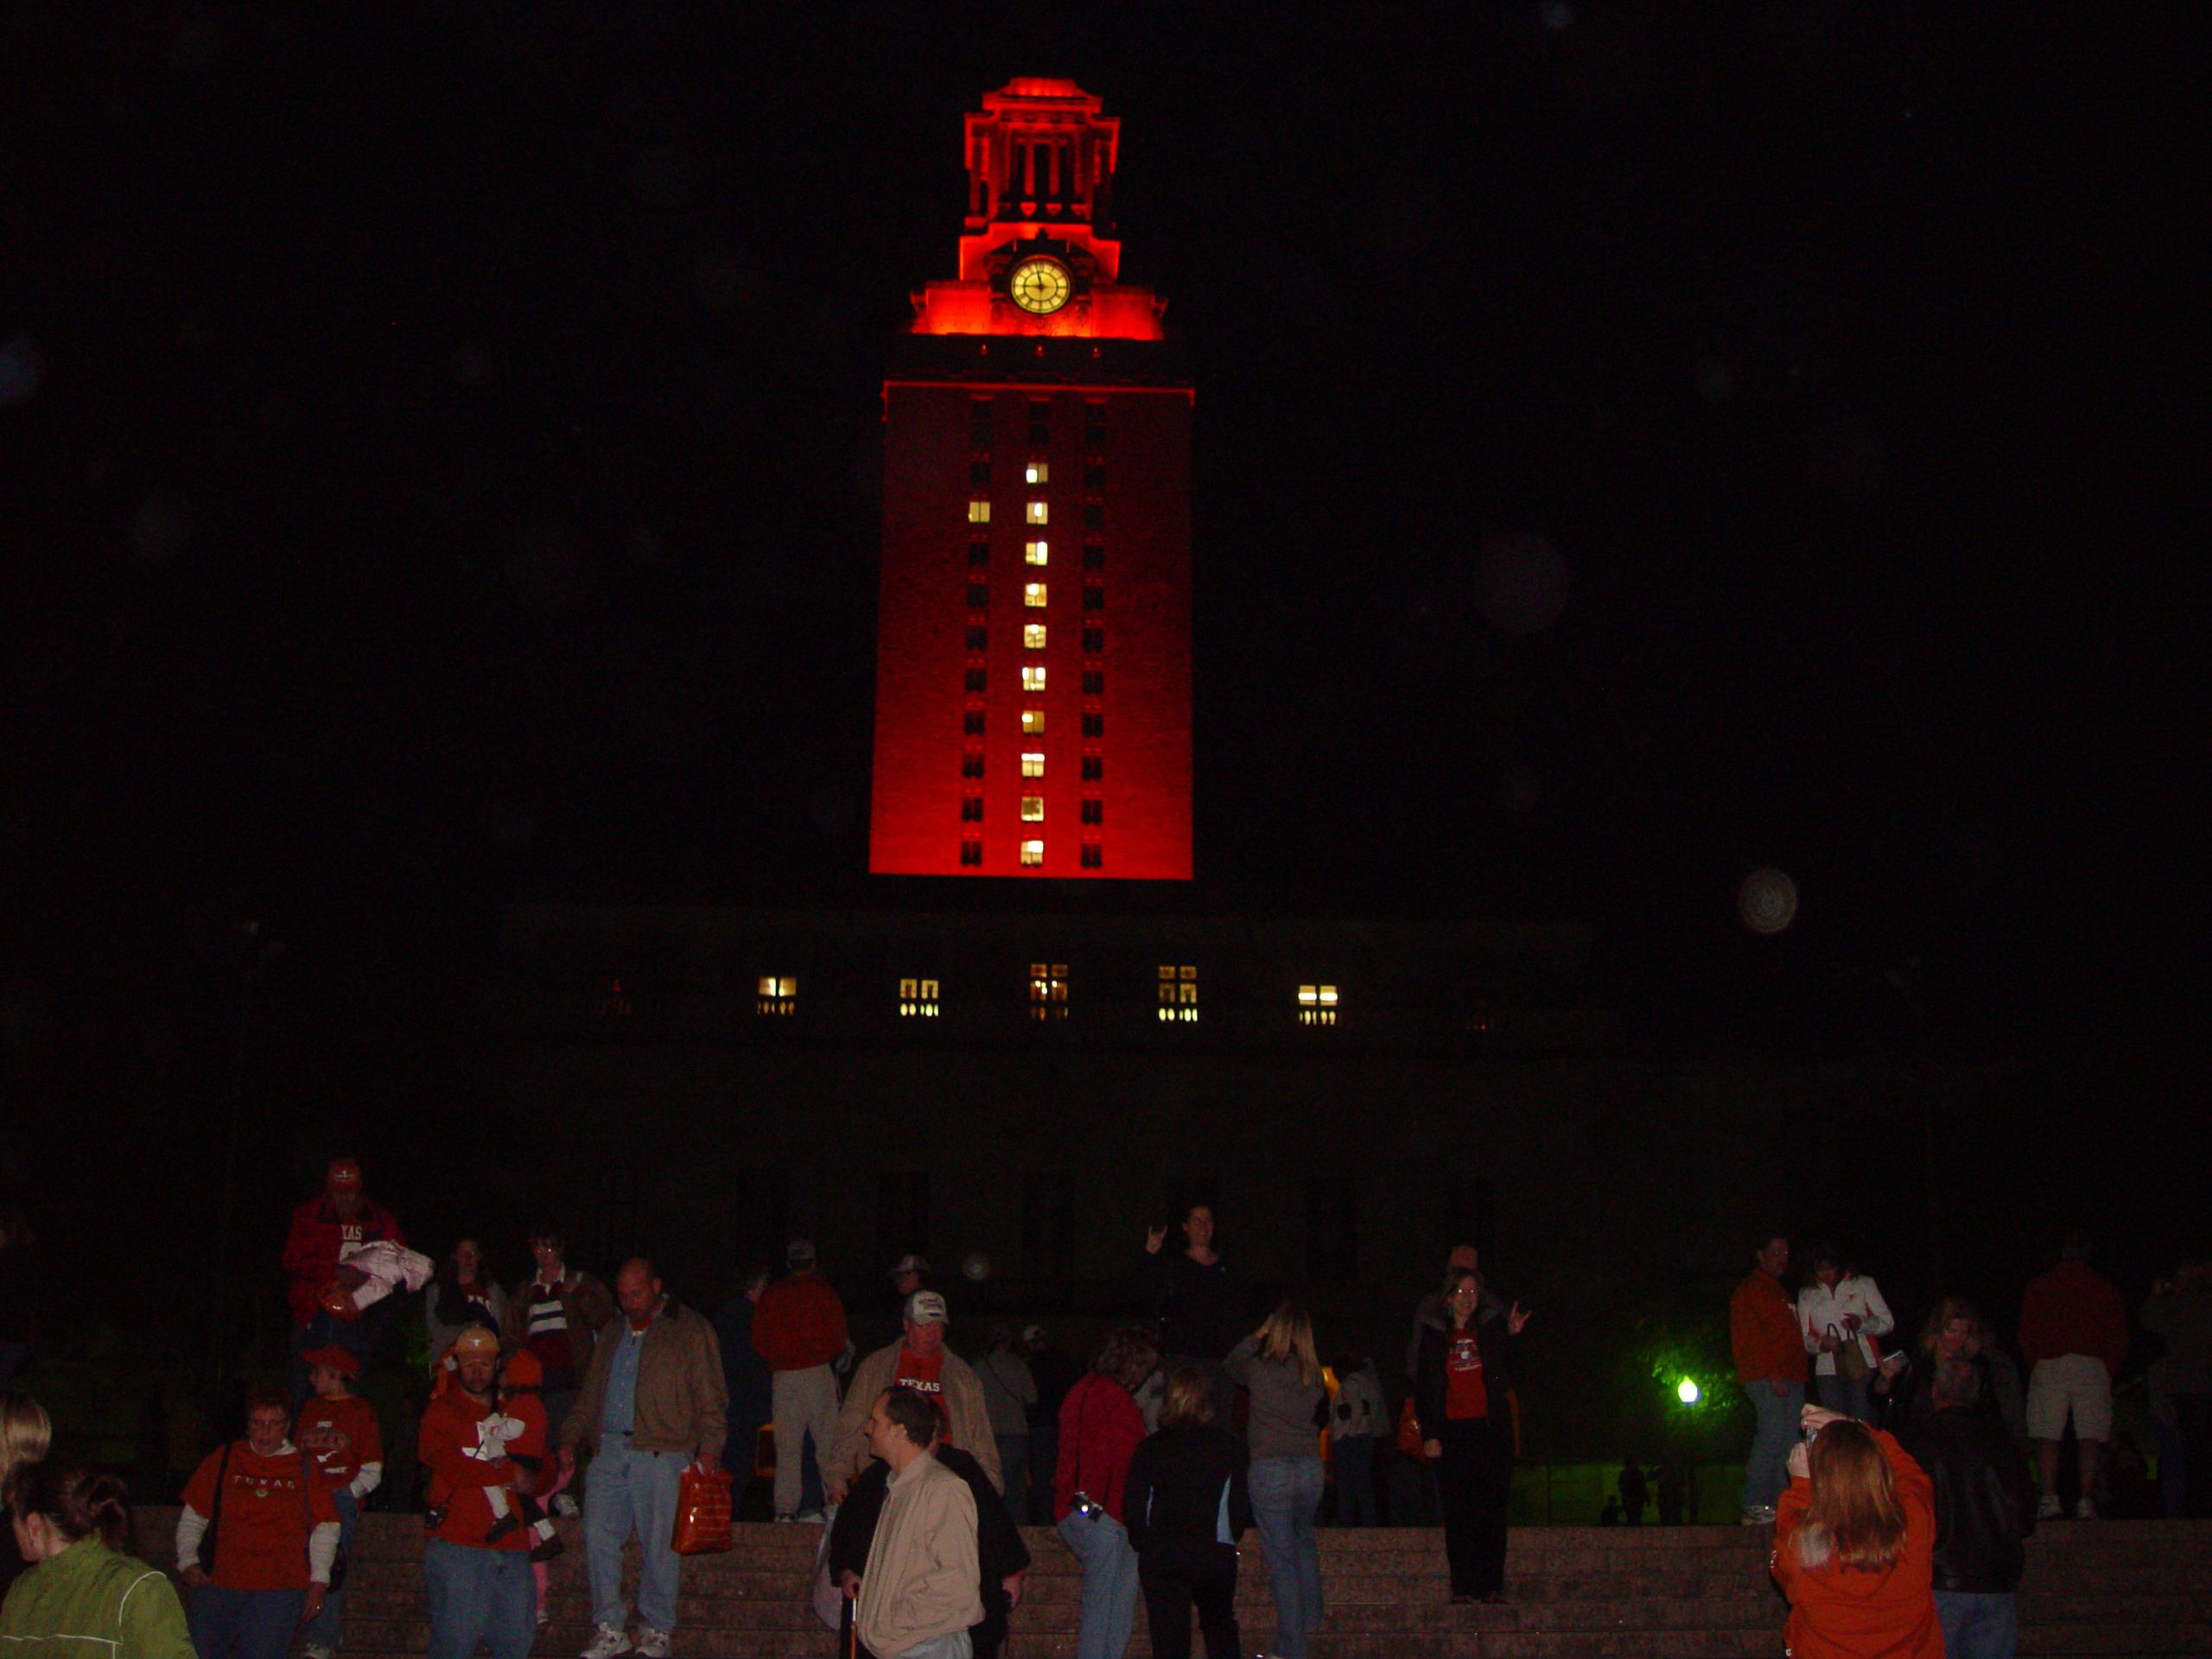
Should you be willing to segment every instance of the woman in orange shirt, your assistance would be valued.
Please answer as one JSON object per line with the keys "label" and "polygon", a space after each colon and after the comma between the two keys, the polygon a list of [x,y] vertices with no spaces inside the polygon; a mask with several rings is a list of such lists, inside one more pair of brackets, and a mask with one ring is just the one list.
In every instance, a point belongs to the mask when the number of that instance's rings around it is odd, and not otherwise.
{"label": "woman in orange shirt", "polygon": [[1771,1572],[1792,1605],[1784,1636],[1792,1659],[1942,1659],[1944,1647],[1932,1592],[1933,1490],[1929,1478],[1890,1435],[1821,1408],[1808,1406],[1801,1421],[1810,1440],[1792,1449],[1788,1465],[1791,1479],[1779,1506]]}

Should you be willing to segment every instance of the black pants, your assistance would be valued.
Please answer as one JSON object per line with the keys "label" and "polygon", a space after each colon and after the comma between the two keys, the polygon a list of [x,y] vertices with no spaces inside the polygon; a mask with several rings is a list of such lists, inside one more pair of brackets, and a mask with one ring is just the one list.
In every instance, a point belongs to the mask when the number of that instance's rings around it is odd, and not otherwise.
{"label": "black pants", "polygon": [[1510,1451],[1505,1427],[1492,1417],[1446,1422],[1440,1438],[1442,1453],[1439,1466],[1440,1493],[1452,1594],[1480,1597],[1503,1592],[1510,1482]]}
{"label": "black pants", "polygon": [[1233,1608],[1237,1579],[1237,1553],[1232,1546],[1213,1543],[1187,1548],[1148,1552],[1139,1559],[1139,1580],[1146,1604],[1154,1659],[1188,1659],[1192,1652],[1192,1611],[1195,1605],[1208,1659],[1239,1659],[1239,1632]]}

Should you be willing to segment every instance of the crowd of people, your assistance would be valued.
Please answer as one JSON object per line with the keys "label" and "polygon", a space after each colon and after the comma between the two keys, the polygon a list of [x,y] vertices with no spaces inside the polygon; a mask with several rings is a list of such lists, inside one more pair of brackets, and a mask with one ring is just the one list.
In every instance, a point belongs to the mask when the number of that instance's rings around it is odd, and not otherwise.
{"label": "crowd of people", "polygon": [[[1452,1602],[1503,1601],[1525,1308],[1490,1291],[1471,1245],[1451,1251],[1441,1285],[1414,1308],[1405,1359],[1406,1411],[1394,1424],[1371,1357],[1340,1348],[1326,1367],[1310,1313],[1289,1300],[1255,1320],[1251,1291],[1217,1248],[1213,1211],[1203,1204],[1142,1240],[1141,1319],[1109,1330],[1086,1367],[1067,1358],[1040,1326],[997,1325],[972,1363],[947,1345],[952,1309],[918,1255],[893,1263],[878,1304],[848,1311],[807,1240],[789,1243],[781,1274],[754,1268],[711,1319],[633,1257],[605,1284],[569,1265],[556,1230],[531,1234],[531,1274],[506,1288],[469,1238],[438,1263],[418,1255],[346,1159],[295,1213],[284,1255],[294,1316],[289,1385],[249,1396],[244,1438],[209,1452],[183,1490],[173,1580],[124,1553],[129,1498],[113,1477],[51,1452],[47,1417],[27,1395],[0,1395],[0,1460],[20,1576],[0,1610],[0,1637],[15,1645],[99,1624],[114,1659],[193,1654],[203,1659],[335,1659],[346,1572],[363,1505],[394,1470],[423,1482],[430,1659],[524,1659],[547,1618],[545,1561],[563,1548],[550,1516],[579,1513],[594,1630],[580,1659],[667,1659],[677,1626],[681,1559],[671,1544],[686,1475],[752,1478],[764,1432],[774,1452],[768,1514],[821,1529],[817,1603],[851,1654],[896,1659],[993,1659],[1032,1564],[1020,1523],[1055,1528],[1083,1573],[1077,1659],[1122,1659],[1142,1594],[1155,1653],[1183,1659],[1196,1626],[1211,1659],[1245,1653],[1234,1611],[1241,1537],[1259,1535],[1276,1615],[1268,1655],[1303,1659],[1325,1614],[1316,1529],[1332,1476],[1340,1523],[1377,1521],[1379,1449],[1402,1448],[1444,1532]],[[2060,1512],[2060,1449],[2069,1424],[2077,1446],[2075,1517],[2092,1519],[2129,1317],[2078,1236],[2027,1291],[2017,1341],[2026,1379],[1972,1305],[1944,1298],[1909,1345],[1879,1286],[1837,1248],[1817,1247],[1793,1295],[1789,1239],[1768,1235],[1730,1303],[1731,1342],[1757,1427],[1745,1469],[1743,1519],[1774,1529],[1773,1574],[1789,1598],[1795,1654],[2010,1655],[2024,1536]],[[2155,1287],[2139,1318],[2167,1344],[2158,1382],[2175,1513],[2212,1513],[2212,1268],[2194,1262]],[[428,1389],[411,1453],[386,1452],[377,1414],[355,1391],[402,1292],[421,1292]],[[1639,1520],[1649,1488],[1635,1459],[1621,1472],[1617,1518]],[[641,1561],[632,1599],[623,1596],[622,1552],[634,1539]],[[1680,1511],[1679,1483],[1656,1471],[1661,1515]]]}

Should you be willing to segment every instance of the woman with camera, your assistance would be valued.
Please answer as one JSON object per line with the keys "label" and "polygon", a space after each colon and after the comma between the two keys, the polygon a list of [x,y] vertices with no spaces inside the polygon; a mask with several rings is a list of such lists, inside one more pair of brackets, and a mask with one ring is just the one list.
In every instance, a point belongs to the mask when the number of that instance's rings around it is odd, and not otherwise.
{"label": "woman with camera", "polygon": [[1088,1375],[1068,1391],[1060,1413],[1054,1510],[1058,1530],[1081,1566],[1084,1581],[1076,1659],[1122,1659],[1132,1631],[1138,1588],[1138,1562],[1125,1526],[1124,1494],[1131,1458],[1147,1436],[1145,1420],[1134,1398],[1156,1367],[1159,1352],[1150,1335],[1136,1326],[1110,1332]]}

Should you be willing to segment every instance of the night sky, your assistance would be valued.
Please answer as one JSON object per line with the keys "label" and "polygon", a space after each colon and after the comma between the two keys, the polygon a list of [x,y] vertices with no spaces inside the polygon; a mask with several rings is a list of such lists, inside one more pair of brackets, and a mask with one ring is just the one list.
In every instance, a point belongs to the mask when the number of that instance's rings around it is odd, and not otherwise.
{"label": "night sky", "polygon": [[[1828,1009],[1995,1040],[2068,1038],[2082,1077],[2116,1055],[2145,1077],[2183,1066],[2202,904],[2202,549],[2205,9],[1467,3],[1446,7],[582,4],[8,6],[0,55],[0,488],[4,488],[6,1055],[25,1097],[128,1093],[109,1071],[224,1076],[238,924],[286,944],[302,1110],[368,1093],[488,959],[502,903],[531,898],[838,905],[1007,903],[991,893],[866,877],[880,371],[912,289],[955,271],[962,114],[1016,73],[1074,77],[1124,121],[1116,201],[1127,279],[1158,287],[1197,368],[1198,882],[1186,893],[1052,889],[1046,903],[1561,918],[1592,927],[1599,997],[1744,1022]],[[1789,934],[1756,940],[1735,917],[1736,883],[1766,863],[1796,877],[1803,908]]]}

